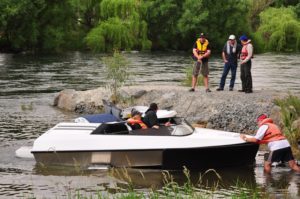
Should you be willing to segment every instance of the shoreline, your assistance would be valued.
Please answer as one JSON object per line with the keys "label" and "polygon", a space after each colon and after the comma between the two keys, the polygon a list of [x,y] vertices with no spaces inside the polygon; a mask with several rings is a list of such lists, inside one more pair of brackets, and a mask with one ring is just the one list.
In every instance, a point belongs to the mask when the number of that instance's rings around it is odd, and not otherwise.
{"label": "shoreline", "polygon": [[[188,92],[188,87],[181,86],[155,85],[147,86],[143,84],[138,86],[125,86],[120,89],[120,96],[124,99],[123,103],[116,104],[118,107],[123,108],[136,105],[148,106],[152,102],[158,103],[160,109],[172,109],[177,111],[179,117],[185,117],[189,122],[202,127],[241,133],[253,133],[256,129],[256,117],[262,113],[266,113],[270,115],[276,123],[281,123],[280,108],[274,104],[274,99],[282,99],[293,93],[287,92],[280,92],[273,90],[255,90],[250,94],[241,93],[236,90],[232,91],[214,91],[210,93],[206,93],[204,88],[200,87],[194,92]],[[85,91],[77,91],[73,89],[64,90],[58,93],[54,100],[54,106],[64,110],[76,112],[82,114],[90,114],[103,112],[102,99],[110,100],[111,92],[103,87]]]}

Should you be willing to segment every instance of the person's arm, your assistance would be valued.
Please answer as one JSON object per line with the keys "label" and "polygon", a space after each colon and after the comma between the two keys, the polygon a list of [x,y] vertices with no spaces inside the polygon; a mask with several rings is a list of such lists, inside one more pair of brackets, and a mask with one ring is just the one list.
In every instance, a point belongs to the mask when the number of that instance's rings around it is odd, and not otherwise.
{"label": "person's arm", "polygon": [[254,137],[252,136],[248,136],[244,134],[240,134],[240,138],[247,142],[253,142],[255,143],[263,139],[264,136],[268,128],[268,126],[266,125],[262,125],[258,130],[255,136]]}
{"label": "person's arm", "polygon": [[210,56],[211,52],[211,50],[209,48],[206,53],[202,56],[201,55],[201,59],[206,58],[208,58]]}
{"label": "person's arm", "polygon": [[199,57],[198,52],[196,48],[193,48],[193,53],[194,57],[198,60],[200,59],[200,55]]}
{"label": "person's arm", "polygon": [[251,136],[251,137],[244,134],[240,134],[240,138],[246,142],[251,142],[255,143],[259,141],[254,137]]}
{"label": "person's arm", "polygon": [[229,61],[226,59],[226,55],[224,51],[222,53],[222,58],[225,64],[226,63]]}

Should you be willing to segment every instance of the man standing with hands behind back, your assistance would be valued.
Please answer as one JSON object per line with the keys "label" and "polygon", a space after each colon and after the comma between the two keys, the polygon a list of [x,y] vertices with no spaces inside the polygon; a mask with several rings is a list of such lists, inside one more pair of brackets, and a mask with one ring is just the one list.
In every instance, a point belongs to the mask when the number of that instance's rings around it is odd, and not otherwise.
{"label": "man standing with hands behind back", "polygon": [[204,79],[204,83],[206,90],[206,92],[211,92],[210,88],[209,90],[208,79],[209,70],[208,67],[208,59],[211,53],[208,40],[205,37],[204,33],[200,33],[200,38],[198,38],[193,47],[193,59],[196,61],[194,65],[192,77],[192,88],[188,91],[193,92],[194,92],[197,84],[199,72],[203,75]]}

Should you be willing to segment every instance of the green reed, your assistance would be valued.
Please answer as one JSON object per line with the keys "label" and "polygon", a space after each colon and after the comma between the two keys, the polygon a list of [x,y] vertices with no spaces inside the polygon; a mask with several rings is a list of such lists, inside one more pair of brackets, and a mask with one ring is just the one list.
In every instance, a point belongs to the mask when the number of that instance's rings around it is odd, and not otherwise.
{"label": "green reed", "polygon": [[281,114],[283,125],[284,125],[283,130],[284,133],[287,137],[291,143],[293,145],[297,144],[297,141],[300,137],[300,129],[298,129],[293,126],[293,122],[298,119],[300,118],[300,99],[296,96],[290,95],[284,99],[276,99],[274,103],[279,106],[280,106],[281,110]]}

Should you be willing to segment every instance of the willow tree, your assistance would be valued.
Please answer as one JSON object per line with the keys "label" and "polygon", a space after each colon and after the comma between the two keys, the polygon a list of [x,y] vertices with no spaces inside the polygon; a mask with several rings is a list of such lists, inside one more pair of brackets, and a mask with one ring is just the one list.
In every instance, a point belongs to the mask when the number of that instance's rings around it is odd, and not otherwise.
{"label": "willow tree", "polygon": [[127,50],[134,49],[143,50],[150,49],[151,43],[147,37],[147,24],[142,18],[145,9],[142,5],[142,0],[103,0],[100,5],[100,9],[101,17],[99,24],[89,32],[86,38],[87,45],[94,51],[111,51],[114,49],[123,50]]}
{"label": "willow tree", "polygon": [[290,7],[286,8],[282,7],[280,8],[269,8],[260,14],[261,23],[256,33],[256,35],[260,37],[264,42],[265,50],[270,51],[299,51],[300,47],[300,22],[294,10],[294,7]]}

